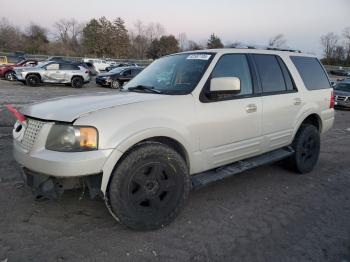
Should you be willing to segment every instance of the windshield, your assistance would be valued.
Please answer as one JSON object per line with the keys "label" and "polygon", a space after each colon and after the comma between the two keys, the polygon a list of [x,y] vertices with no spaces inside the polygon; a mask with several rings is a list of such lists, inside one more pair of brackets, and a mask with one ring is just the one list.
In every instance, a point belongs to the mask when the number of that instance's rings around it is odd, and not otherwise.
{"label": "windshield", "polygon": [[348,92],[350,92],[350,83],[339,83],[333,88],[336,90]]}
{"label": "windshield", "polygon": [[124,89],[129,89],[135,91],[142,92],[142,89],[134,89],[139,86],[148,87],[154,89],[160,93],[169,94],[188,94],[193,91],[214,56],[214,53],[187,53],[185,54],[171,55],[159,59],[155,61],[145,69],[126,85],[125,85]]}

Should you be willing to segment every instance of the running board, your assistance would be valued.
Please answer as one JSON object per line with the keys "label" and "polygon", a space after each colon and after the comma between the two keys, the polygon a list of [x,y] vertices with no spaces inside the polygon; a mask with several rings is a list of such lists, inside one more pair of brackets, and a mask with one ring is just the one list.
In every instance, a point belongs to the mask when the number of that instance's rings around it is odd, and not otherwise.
{"label": "running board", "polygon": [[295,152],[291,147],[287,147],[279,149],[254,157],[250,158],[227,165],[211,170],[193,175],[191,178],[192,182],[192,188],[197,189],[205,186],[209,184],[226,178],[257,167],[260,166],[265,165],[281,160],[290,156]]}

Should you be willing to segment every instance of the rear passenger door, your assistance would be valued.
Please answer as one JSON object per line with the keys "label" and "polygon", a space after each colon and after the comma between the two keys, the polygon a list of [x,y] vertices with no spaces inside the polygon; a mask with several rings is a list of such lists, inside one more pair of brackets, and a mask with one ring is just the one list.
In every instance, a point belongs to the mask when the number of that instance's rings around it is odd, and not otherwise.
{"label": "rear passenger door", "polygon": [[[255,93],[255,82],[252,76],[252,71],[247,54],[224,54],[217,62],[201,93],[197,109],[198,121],[198,127],[200,138],[200,148],[206,157],[209,167],[212,168],[234,162],[260,153],[262,140],[261,131],[262,105],[260,96]],[[240,78],[241,90],[238,94],[226,93],[222,93],[218,94],[210,92],[210,80],[217,77],[235,77]]]}
{"label": "rear passenger door", "polygon": [[264,137],[264,151],[269,151],[289,144],[291,141],[295,124],[296,124],[298,113],[301,109],[302,103],[301,97],[296,88],[290,73],[282,59],[278,55],[260,54],[253,54],[252,57],[256,66],[258,78],[261,86],[262,94],[262,134]]}

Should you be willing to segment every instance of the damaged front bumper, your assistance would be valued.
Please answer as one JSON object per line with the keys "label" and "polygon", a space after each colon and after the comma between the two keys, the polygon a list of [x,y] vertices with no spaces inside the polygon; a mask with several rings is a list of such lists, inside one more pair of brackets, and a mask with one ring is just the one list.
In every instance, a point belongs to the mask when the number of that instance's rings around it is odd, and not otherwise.
{"label": "damaged front bumper", "polygon": [[86,187],[88,189],[89,195],[91,199],[96,198],[101,193],[100,189],[101,187],[102,173],[92,175],[76,177],[68,177],[62,178],[50,176],[33,171],[24,167],[21,167],[22,171],[22,175],[25,183],[32,189],[32,193],[36,199],[49,199],[56,200],[60,199],[64,192],[66,190],[82,188],[84,193]]}

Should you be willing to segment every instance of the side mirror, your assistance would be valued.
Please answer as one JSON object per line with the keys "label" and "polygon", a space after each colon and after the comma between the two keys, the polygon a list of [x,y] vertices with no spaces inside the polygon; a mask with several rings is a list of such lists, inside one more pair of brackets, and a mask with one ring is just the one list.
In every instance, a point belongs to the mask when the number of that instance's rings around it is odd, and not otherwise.
{"label": "side mirror", "polygon": [[241,91],[240,80],[239,78],[235,77],[219,77],[215,78],[212,78],[210,84],[210,92],[223,93],[238,93]]}

